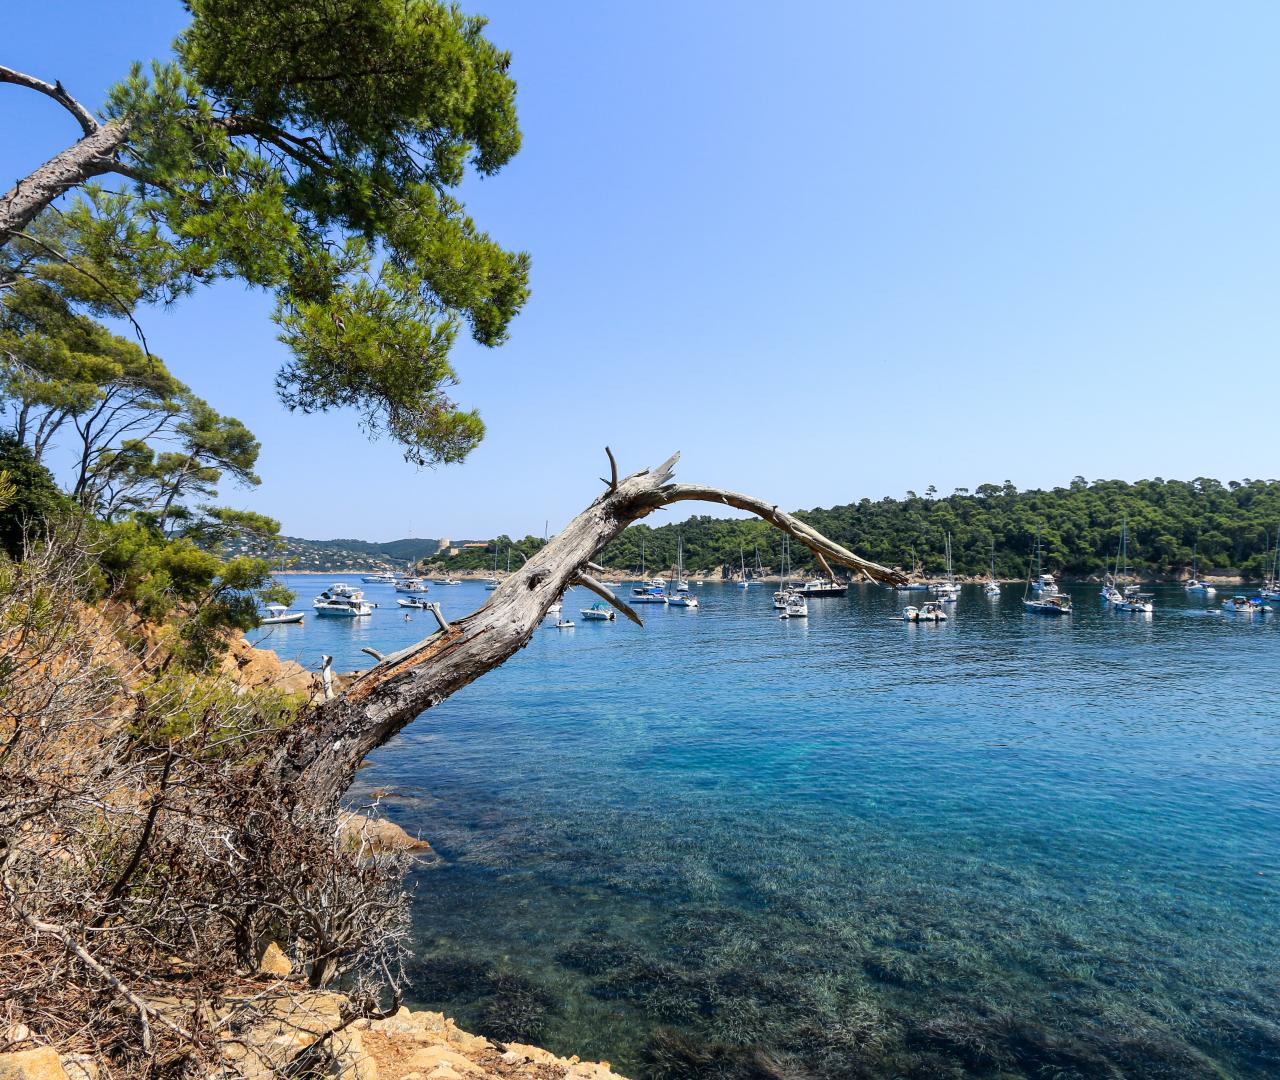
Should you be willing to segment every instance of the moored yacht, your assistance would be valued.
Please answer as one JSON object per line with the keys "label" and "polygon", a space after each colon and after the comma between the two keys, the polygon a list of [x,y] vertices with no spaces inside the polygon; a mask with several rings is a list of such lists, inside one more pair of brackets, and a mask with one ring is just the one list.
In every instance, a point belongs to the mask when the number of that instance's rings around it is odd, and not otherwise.
{"label": "moored yacht", "polygon": [[323,592],[313,600],[313,606],[318,615],[345,617],[361,617],[371,615],[374,609],[373,605],[364,600],[362,592],[345,587],[342,592],[338,592],[334,586]]}

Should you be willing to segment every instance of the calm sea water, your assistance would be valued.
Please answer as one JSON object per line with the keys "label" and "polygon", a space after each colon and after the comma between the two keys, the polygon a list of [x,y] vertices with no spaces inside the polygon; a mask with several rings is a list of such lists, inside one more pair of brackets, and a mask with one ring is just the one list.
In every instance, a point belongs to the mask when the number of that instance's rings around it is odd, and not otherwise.
{"label": "calm sea water", "polygon": [[[1018,586],[994,602],[969,586],[946,625],[911,626],[891,619],[905,601],[868,585],[841,599],[811,600],[808,621],[776,620],[768,589],[706,585],[700,611],[648,607],[644,631],[622,622],[543,630],[506,665],[419,719],[362,771],[359,790],[392,787],[385,811],[436,844],[442,864],[416,874],[416,946],[411,997],[484,1033],[608,1060],[631,1077],[1278,1077],[1280,1065],[1280,617],[1218,616],[1177,588],[1158,591],[1154,617],[1103,611],[1094,586],[1072,589],[1077,612],[1067,620],[1024,615]],[[390,606],[357,623],[308,617],[306,626],[278,628],[262,644],[312,666],[330,652],[341,670],[369,664],[359,646],[396,649],[431,628],[422,612],[405,624],[388,587],[367,586],[367,595]],[[473,584],[432,590],[451,616],[480,605],[488,594]],[[303,607],[329,579],[291,578]],[[594,597],[573,593],[565,607],[573,616]]]}

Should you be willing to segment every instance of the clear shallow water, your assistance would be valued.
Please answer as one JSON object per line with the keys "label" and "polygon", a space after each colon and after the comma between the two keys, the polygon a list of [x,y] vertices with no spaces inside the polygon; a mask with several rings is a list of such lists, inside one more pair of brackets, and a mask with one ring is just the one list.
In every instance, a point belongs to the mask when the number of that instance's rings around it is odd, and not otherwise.
{"label": "clear shallow water", "polygon": [[[1158,591],[1154,617],[1101,610],[1095,586],[1072,589],[1077,613],[1065,620],[1024,615],[1014,586],[996,603],[969,586],[948,624],[915,627],[890,620],[904,600],[868,586],[843,599],[811,600],[809,621],[777,621],[766,590],[706,585],[699,612],[649,607],[644,631],[621,622],[542,631],[509,663],[421,718],[362,771],[360,788],[392,787],[387,813],[435,843],[443,864],[418,874],[412,997],[496,1038],[535,1040],[561,1052],[606,1058],[633,1077],[1260,1076],[1280,1076],[1280,694],[1280,619],[1214,615],[1176,589]],[[276,628],[263,644],[312,666],[328,651],[340,670],[368,665],[361,644],[391,650],[427,632],[429,615],[405,624],[388,587],[367,586],[367,596],[392,606],[357,624],[309,617],[305,626]],[[480,585],[432,589],[451,616],[485,601]],[[303,605],[331,579],[292,578]],[[594,597],[570,594],[571,618]]]}

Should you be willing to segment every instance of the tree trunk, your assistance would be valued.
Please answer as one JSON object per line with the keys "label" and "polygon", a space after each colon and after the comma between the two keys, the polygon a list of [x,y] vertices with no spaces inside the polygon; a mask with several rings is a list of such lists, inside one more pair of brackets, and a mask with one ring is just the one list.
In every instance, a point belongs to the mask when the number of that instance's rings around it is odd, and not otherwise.
{"label": "tree trunk", "polygon": [[15,233],[22,231],[43,210],[61,195],[95,176],[113,172],[119,166],[113,157],[126,140],[129,132],[129,120],[123,119],[102,125],[70,147],[56,155],[0,197],[0,248],[9,242]]}
{"label": "tree trunk", "polygon": [[721,489],[670,484],[675,457],[662,466],[617,480],[616,469],[605,493],[500,585],[481,609],[408,648],[386,657],[335,698],[317,707],[283,730],[257,770],[260,777],[283,786],[299,801],[322,805],[338,801],[366,756],[398,733],[417,716],[502,663],[528,642],[555,600],[574,584],[586,585],[618,604],[631,617],[639,619],[598,583],[585,576],[593,556],[632,523],[671,503],[691,500],[712,501],[753,512],[810,547],[825,568],[829,559],[884,583],[906,582],[904,574],[860,558],[770,503]]}

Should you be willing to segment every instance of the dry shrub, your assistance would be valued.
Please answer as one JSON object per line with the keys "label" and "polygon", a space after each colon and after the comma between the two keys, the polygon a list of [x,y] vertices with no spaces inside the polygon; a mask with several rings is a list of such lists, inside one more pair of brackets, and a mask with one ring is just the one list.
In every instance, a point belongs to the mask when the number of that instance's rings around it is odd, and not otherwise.
{"label": "dry shrub", "polygon": [[53,539],[32,549],[23,563],[0,562],[0,1012],[0,1052],[11,1024],[25,1024],[36,1042],[98,1056],[108,1076],[190,1075],[218,1059],[220,1036],[246,1019],[228,1014],[226,999],[252,996],[257,962],[268,941],[281,942],[303,977],[282,989],[297,995],[309,987],[340,986],[370,1008],[387,986],[397,987],[407,925],[403,856],[375,852],[341,835],[337,807],[309,805],[265,784],[252,769],[267,739],[295,705],[274,692],[246,692],[212,679],[149,675],[148,657],[124,650],[124,628],[89,613],[78,600],[92,566],[75,540]]}

